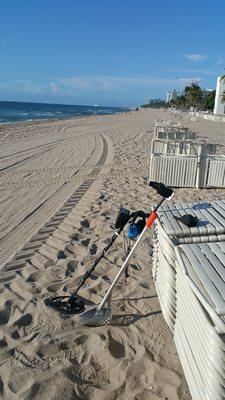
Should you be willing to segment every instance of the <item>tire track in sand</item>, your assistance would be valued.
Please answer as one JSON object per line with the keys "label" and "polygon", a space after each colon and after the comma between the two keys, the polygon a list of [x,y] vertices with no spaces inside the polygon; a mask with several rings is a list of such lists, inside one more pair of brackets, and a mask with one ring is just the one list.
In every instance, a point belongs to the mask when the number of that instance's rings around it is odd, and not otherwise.
{"label": "tire track in sand", "polygon": [[24,250],[24,245],[26,249],[28,248],[35,247],[35,241],[39,245],[45,240],[50,233],[52,233],[79,201],[92,184],[107,158],[109,141],[101,134],[95,135],[95,145],[93,150],[88,159],[84,161],[83,166],[71,176],[69,180],[65,183],[49,198],[28,216],[6,237],[1,240],[1,244],[0,255],[1,265],[7,264],[2,271],[14,271],[21,268],[29,257],[33,256],[33,251]]}

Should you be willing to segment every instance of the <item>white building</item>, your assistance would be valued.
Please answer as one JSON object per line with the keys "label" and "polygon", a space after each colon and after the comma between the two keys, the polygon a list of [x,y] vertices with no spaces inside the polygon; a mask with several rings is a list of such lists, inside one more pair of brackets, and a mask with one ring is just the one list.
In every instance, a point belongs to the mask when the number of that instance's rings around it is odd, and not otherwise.
{"label": "white building", "polygon": [[167,103],[171,101],[172,100],[176,100],[177,96],[178,96],[178,92],[175,91],[177,90],[175,90],[167,92],[167,96],[166,101]]}
{"label": "white building", "polygon": [[224,91],[225,93],[225,76],[221,76],[217,78],[216,94],[215,99],[214,114],[225,114],[225,102],[222,102],[222,96]]}

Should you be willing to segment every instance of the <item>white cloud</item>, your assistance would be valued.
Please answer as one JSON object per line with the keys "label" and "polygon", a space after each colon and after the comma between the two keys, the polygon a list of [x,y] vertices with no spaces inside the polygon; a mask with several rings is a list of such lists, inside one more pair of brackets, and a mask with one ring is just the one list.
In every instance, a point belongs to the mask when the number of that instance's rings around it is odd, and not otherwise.
{"label": "white cloud", "polygon": [[0,82],[0,91],[4,96],[13,98],[39,100],[39,101],[44,99],[50,101],[58,99],[59,101],[81,104],[110,104],[114,105],[129,104],[139,104],[147,97],[160,97],[165,95],[166,91],[174,89],[182,91],[185,85],[195,82],[201,82],[200,74],[195,74],[193,69],[193,76],[191,72],[186,74],[184,70],[178,71],[175,78],[166,77],[164,78],[145,77],[135,76],[131,77],[121,76],[93,75],[87,76],[78,76],[55,78],[44,83],[40,82],[40,85],[29,80],[18,80],[13,82],[7,83]]}
{"label": "white cloud", "polygon": [[44,94],[45,92],[45,87],[43,86],[39,86],[33,85],[31,81],[29,80],[16,80],[15,82],[17,86],[18,89],[23,92],[27,94]]}
{"label": "white cloud", "polygon": [[9,90],[13,88],[13,84],[9,83],[0,83],[0,89],[3,90]]}
{"label": "white cloud", "polygon": [[63,78],[55,79],[59,85],[65,86],[71,88],[75,90],[79,89],[84,90],[93,90],[93,89],[109,91],[114,90],[120,90],[125,88],[144,87],[151,87],[159,85],[171,85],[179,83],[179,79],[161,78],[124,77],[102,76],[88,76],[84,77],[76,76],[77,77]]}
{"label": "white cloud", "polygon": [[187,54],[185,55],[184,56],[184,57],[191,61],[196,62],[200,62],[205,60],[209,58],[208,57],[204,55],[200,54]]}
{"label": "white cloud", "polygon": [[224,63],[224,59],[225,58],[221,57],[216,61],[216,65],[218,65],[218,66]]}
{"label": "white cloud", "polygon": [[203,81],[201,78],[197,77],[190,77],[186,78],[179,78],[180,83],[181,82],[184,82],[186,84],[199,83]]}
{"label": "white cloud", "polygon": [[89,78],[77,77],[72,77],[70,78],[62,78],[57,80],[59,84],[66,86],[71,88],[88,89],[90,85],[90,80]]}
{"label": "white cloud", "polygon": [[44,94],[45,92],[45,88],[42,86],[36,86],[38,87],[34,87],[30,89],[33,90],[34,93],[40,94]]}
{"label": "white cloud", "polygon": [[107,97],[112,96],[116,97],[125,95],[132,96],[143,93],[143,96],[147,95],[150,91],[156,92],[164,90],[168,90],[168,88],[181,89],[184,84],[192,82],[200,82],[201,78],[196,74],[197,76],[192,75],[191,77],[178,77],[185,72],[183,71],[177,71],[177,78],[164,78],[142,77],[128,77],[118,76],[120,77],[102,75],[84,76],[77,76],[66,78],[58,78],[40,85],[35,84],[29,80],[17,80],[12,83],[0,83],[0,88],[1,92],[22,94],[30,96],[40,95],[43,96],[49,96],[53,95],[69,97],[78,97],[85,96],[89,97],[93,95]]}
{"label": "white cloud", "polygon": [[49,82],[50,91],[52,94],[56,94],[58,91],[58,87],[56,83],[52,82],[50,84]]}
{"label": "white cloud", "polygon": [[184,70],[184,72],[198,74],[200,73],[201,74],[213,76],[217,76],[218,74],[214,71],[209,70],[205,69],[188,69]]}
{"label": "white cloud", "polygon": [[182,74],[185,73],[198,74],[202,74],[212,76],[219,76],[217,75],[219,74],[214,71],[206,69],[176,69],[172,68],[174,69],[168,69],[169,72],[173,72]]}

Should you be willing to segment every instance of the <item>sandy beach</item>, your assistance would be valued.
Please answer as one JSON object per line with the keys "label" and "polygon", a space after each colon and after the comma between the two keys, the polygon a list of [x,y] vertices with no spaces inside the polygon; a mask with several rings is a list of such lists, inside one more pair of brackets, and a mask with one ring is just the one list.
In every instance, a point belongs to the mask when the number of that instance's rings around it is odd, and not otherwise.
{"label": "sandy beach", "polygon": [[[0,263],[1,267],[0,284],[0,398],[7,400],[21,399],[52,400],[191,400],[184,375],[170,331],[163,319],[151,274],[152,234],[148,234],[132,259],[129,278],[123,277],[114,292],[112,305],[114,318],[112,326],[94,327],[84,327],[79,324],[77,316],[63,317],[45,306],[44,300],[51,295],[70,293],[98,253],[102,250],[113,233],[113,228],[118,210],[121,205],[133,211],[142,209],[147,212],[160,199],[148,185],[150,150],[155,118],[176,120],[175,116],[167,112],[145,109],[130,113],[0,126]],[[80,293],[89,303],[99,303],[124,259],[124,241],[120,236]],[[210,142],[219,144],[218,153],[225,154],[225,124],[200,120],[182,123],[195,132],[199,138],[205,138]],[[225,199],[225,189],[196,190],[198,189],[175,189],[174,202]]]}

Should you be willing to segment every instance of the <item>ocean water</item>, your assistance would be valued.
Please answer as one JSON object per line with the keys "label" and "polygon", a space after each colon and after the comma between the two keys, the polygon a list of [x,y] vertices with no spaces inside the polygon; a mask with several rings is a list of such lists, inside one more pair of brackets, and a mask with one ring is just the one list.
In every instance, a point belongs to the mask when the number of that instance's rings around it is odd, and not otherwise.
{"label": "ocean water", "polygon": [[126,111],[127,109],[120,107],[105,107],[97,105],[91,106],[72,105],[50,104],[38,103],[18,102],[0,101],[0,124],[21,122],[26,121],[30,121],[42,119],[47,119],[66,118],[87,115],[100,115],[117,113]]}

